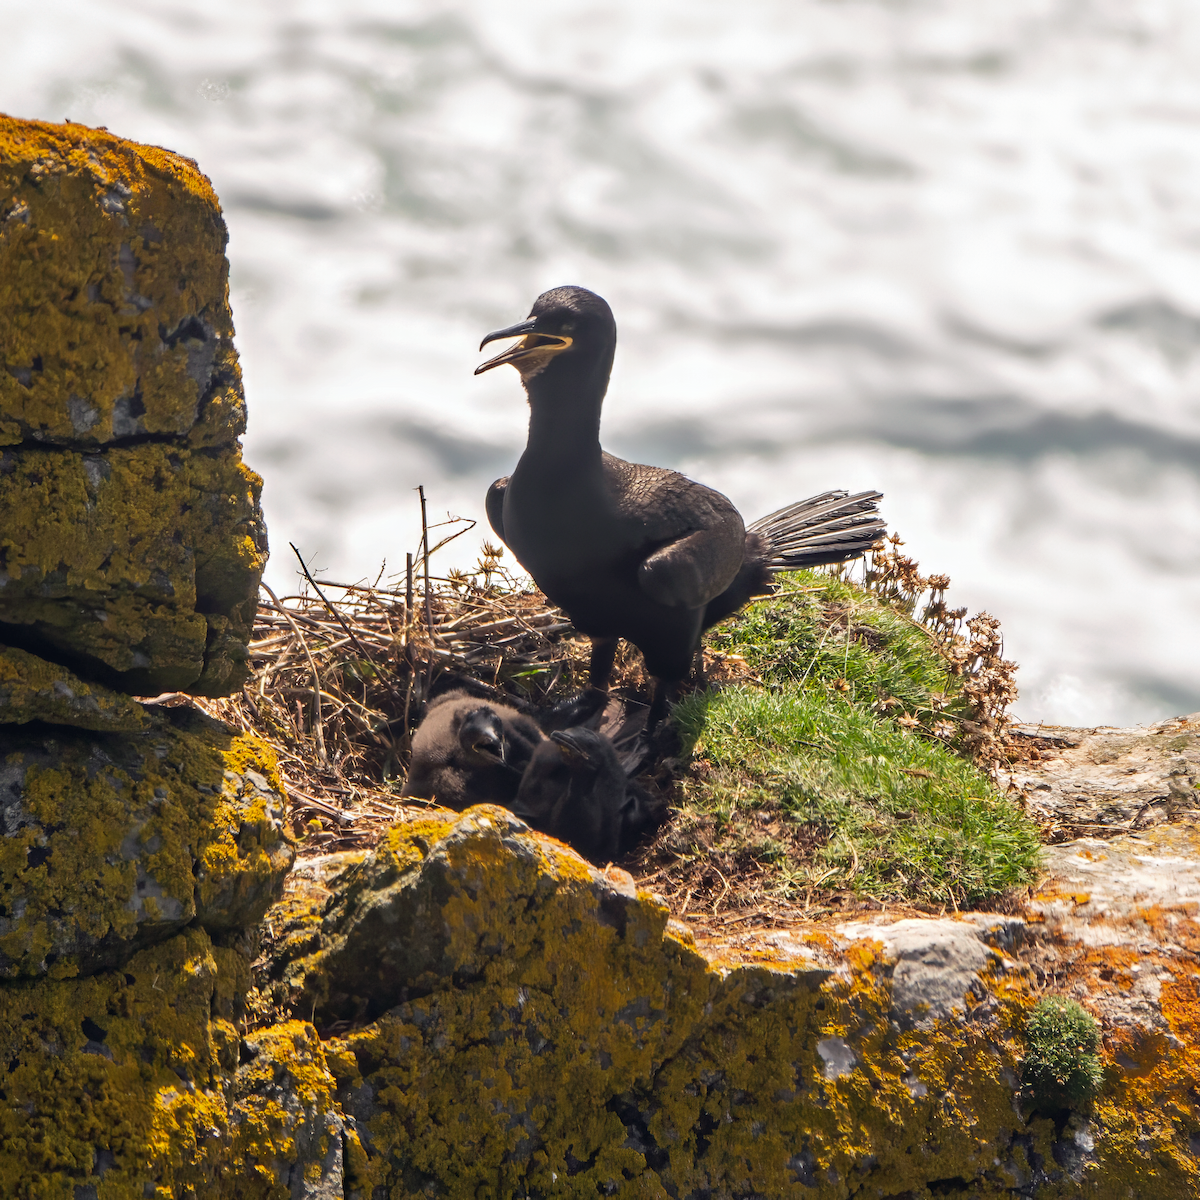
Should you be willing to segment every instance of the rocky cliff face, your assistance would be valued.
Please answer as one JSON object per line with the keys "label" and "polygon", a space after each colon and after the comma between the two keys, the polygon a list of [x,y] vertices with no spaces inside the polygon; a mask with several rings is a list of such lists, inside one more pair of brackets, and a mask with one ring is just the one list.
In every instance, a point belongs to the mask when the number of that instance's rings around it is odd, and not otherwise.
{"label": "rocky cliff face", "polygon": [[126,143],[101,131],[0,118],[0,984],[0,1032],[7,1068],[0,1090],[0,1193],[11,1196],[133,1194],[102,1182],[111,1165],[185,1153],[163,1140],[175,1108],[164,1081],[189,1096],[219,1062],[222,1023],[246,971],[245,955],[220,947],[260,921],[293,861],[273,757],[265,744],[236,734],[192,708],[145,706],[131,697],[181,689],[213,696],[240,686],[266,546],[258,500],[260,480],[240,462],[244,409],[227,299],[224,225],[209,184],[192,163],[168,152]]}
{"label": "rocky cliff face", "polygon": [[[1182,1197],[1200,1195],[1200,924],[1200,832],[1190,819],[1200,761],[1200,716],[1147,731],[1032,731],[1037,751],[1020,783],[1055,835],[1097,834],[1050,847],[1044,885],[1012,912],[826,921],[698,939],[620,869],[601,872],[499,808],[438,813],[394,827],[373,850],[294,860],[270,749],[191,708],[139,703],[132,696],[172,688],[210,695],[238,687],[264,545],[254,476],[240,464],[241,396],[225,295],[224,232],[209,184],[187,160],[94,130],[0,119],[0,911],[0,1196],[78,1200],[205,1197],[376,1200],[401,1196],[891,1197]],[[1029,1014],[1047,994],[1077,1000],[1100,1021],[1099,1092],[1051,1103],[1028,1084]]]}
{"label": "rocky cliff face", "polygon": [[227,296],[226,232],[211,185],[190,161],[157,148],[132,145],[101,131],[5,119],[0,127],[0,533],[0,644],[18,646],[113,687],[147,696],[172,689],[219,696],[240,687],[266,545],[258,499],[261,481],[242,464],[237,439],[244,430],[245,411]]}

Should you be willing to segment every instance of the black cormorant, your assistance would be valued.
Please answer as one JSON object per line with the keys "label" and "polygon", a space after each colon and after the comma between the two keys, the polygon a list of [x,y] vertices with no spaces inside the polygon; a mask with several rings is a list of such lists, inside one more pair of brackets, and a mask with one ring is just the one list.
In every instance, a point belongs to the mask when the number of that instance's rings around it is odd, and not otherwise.
{"label": "black cormorant", "polygon": [[587,728],[574,728],[555,732],[535,749],[524,775],[511,810],[533,828],[564,841],[593,863],[603,864],[619,857],[625,810],[634,800],[627,793],[628,779],[609,738]]}
{"label": "black cormorant", "polygon": [[434,699],[413,736],[410,769],[401,795],[433,799],[443,806],[460,811],[475,804],[490,803],[512,808],[524,771],[544,736],[535,722],[513,708],[497,703],[484,703],[462,691],[450,691]]}
{"label": "black cormorant", "polygon": [[769,593],[774,571],[855,559],[883,535],[885,527],[875,508],[879,492],[828,492],[777,511],[747,528],[727,497],[666,468],[629,463],[602,451],[599,438],[600,415],[615,352],[616,326],[607,302],[581,287],[560,287],[540,295],[526,320],[486,335],[480,347],[498,339],[520,338],[515,345],[477,367],[476,374],[509,362],[519,371],[531,408],[527,446],[511,476],[496,481],[487,492],[486,509],[490,524],[550,601],[565,610],[577,629],[592,638],[591,684],[603,689],[610,675],[618,638],[625,637],[639,648],[657,687],[646,726],[651,729],[665,712],[675,686],[691,671],[704,629],[742,607],[751,597]]}

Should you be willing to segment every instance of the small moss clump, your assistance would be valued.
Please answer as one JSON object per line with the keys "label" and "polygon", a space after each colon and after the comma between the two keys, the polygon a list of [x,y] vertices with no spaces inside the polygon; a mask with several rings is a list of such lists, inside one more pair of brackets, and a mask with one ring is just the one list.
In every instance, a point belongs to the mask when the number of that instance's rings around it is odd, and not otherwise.
{"label": "small moss clump", "polygon": [[1060,997],[1046,997],[1039,1001],[1032,1011],[1026,1024],[1027,1053],[1024,1059],[1022,1072],[1024,1088],[1039,1110],[1082,1107],[1099,1092],[1103,1082],[1103,1068],[1097,1053],[1100,1037],[1097,1021],[1078,1002]]}

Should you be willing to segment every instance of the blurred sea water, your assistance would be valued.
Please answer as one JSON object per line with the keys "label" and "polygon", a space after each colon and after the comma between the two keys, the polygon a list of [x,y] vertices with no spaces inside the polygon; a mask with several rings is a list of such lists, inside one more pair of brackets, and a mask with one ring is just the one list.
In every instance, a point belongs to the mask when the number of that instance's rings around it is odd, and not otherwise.
{"label": "blurred sea water", "polygon": [[627,457],[673,466],[729,493],[748,518],[830,486],[882,489],[887,517],[925,569],[952,576],[951,599],[1001,617],[1009,655],[1021,662],[1022,717],[1072,723],[1139,723],[1200,707],[1200,16],[1191,0],[761,0],[608,0],[604,3],[230,0],[46,0],[6,11],[0,51],[0,110],[26,117],[80,121],[193,156],[218,188],[231,234],[232,300],[251,416],[245,455],[264,476],[274,584],[292,586],[291,540],[331,579],[398,571],[420,532],[414,487],[424,484],[432,510],[480,520],[442,563],[471,563],[483,538],[482,493],[524,445],[525,408],[514,372],[472,376],[482,333],[521,318],[539,291],[568,281],[594,288],[613,304],[622,337],[603,425],[606,447]]}

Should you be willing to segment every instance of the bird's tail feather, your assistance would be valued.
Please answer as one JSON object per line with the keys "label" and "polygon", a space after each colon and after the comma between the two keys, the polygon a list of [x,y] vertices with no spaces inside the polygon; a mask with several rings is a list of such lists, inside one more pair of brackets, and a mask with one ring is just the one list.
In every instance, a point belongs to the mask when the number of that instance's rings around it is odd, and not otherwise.
{"label": "bird's tail feather", "polygon": [[762,537],[768,545],[767,566],[772,572],[846,561],[861,556],[886,533],[886,524],[878,512],[876,503],[883,495],[875,490],[850,495],[841,489],[824,493],[777,510],[750,525],[748,531]]}

